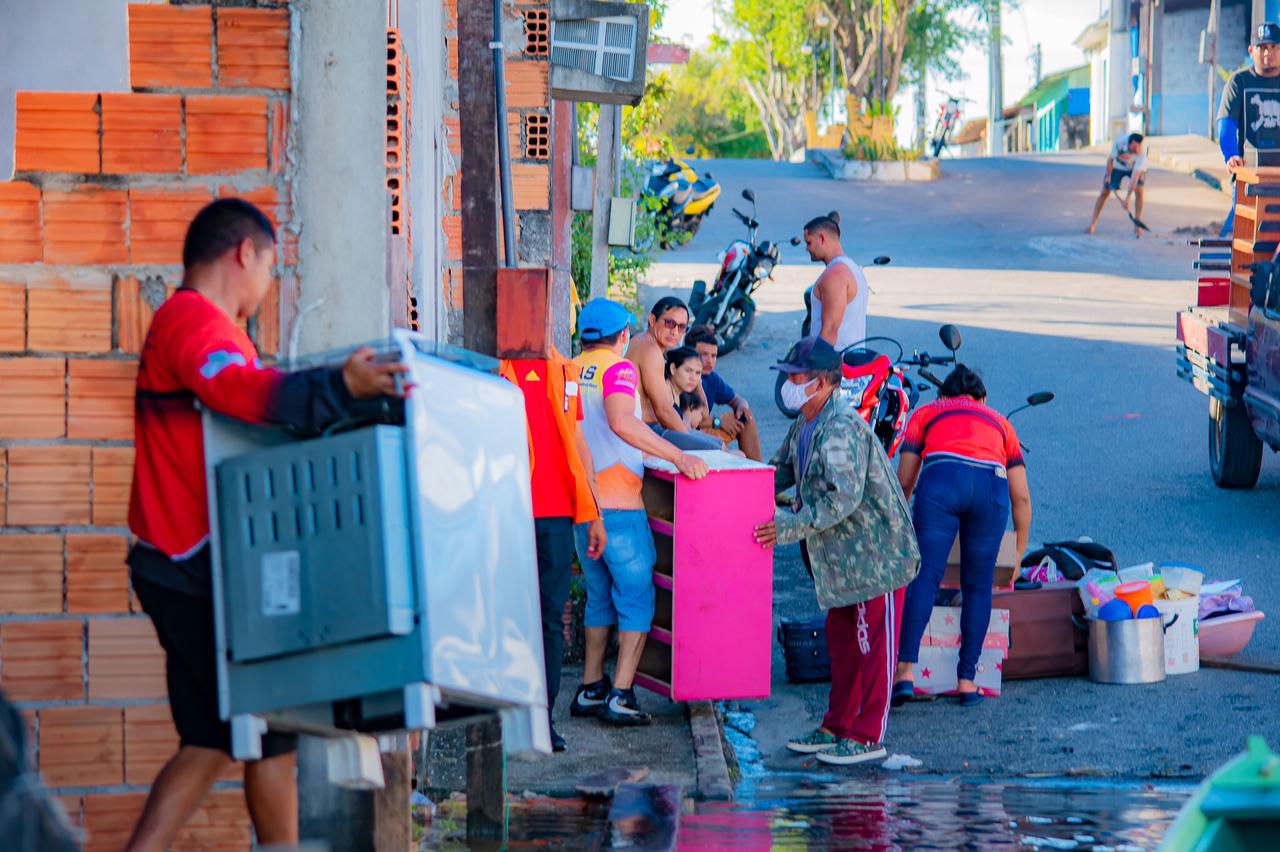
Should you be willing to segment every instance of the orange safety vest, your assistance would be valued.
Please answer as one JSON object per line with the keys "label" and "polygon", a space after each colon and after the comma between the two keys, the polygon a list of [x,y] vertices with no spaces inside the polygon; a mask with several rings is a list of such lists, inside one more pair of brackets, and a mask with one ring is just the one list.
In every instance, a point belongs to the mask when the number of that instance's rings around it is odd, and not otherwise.
{"label": "orange safety vest", "polygon": [[[575,438],[577,430],[576,408],[565,411],[569,383],[577,384],[579,380],[579,367],[565,358],[553,347],[548,362],[547,391],[565,454],[567,464],[573,479],[574,524],[589,522],[600,518],[599,508],[590,486],[584,464],[577,449]],[[515,369],[511,361],[503,359],[500,366],[500,375],[514,385],[520,387]],[[530,435],[529,446],[531,472],[536,465],[532,439]]]}

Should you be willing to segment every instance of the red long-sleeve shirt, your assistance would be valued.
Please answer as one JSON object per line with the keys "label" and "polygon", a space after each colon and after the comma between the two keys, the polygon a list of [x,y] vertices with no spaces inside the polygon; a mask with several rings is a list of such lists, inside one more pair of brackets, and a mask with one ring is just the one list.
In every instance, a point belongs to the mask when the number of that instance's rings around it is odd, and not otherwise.
{"label": "red long-sleeve shirt", "polygon": [[343,416],[351,400],[338,370],[324,369],[287,373],[263,366],[251,340],[223,311],[195,290],[181,289],[157,310],[144,344],[137,381],[135,408],[136,455],[129,514],[129,528],[141,542],[178,561],[202,548],[209,536],[208,509],[201,417],[195,401],[212,410],[252,423],[281,423],[312,433]]}

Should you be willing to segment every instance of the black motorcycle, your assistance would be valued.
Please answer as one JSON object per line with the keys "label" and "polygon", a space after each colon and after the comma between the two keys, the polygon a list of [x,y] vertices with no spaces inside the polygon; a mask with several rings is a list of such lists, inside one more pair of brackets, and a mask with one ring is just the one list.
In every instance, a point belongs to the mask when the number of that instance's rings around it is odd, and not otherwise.
{"label": "black motorcycle", "polygon": [[753,214],[748,216],[734,208],[732,212],[748,229],[748,238],[735,240],[722,253],[719,273],[709,293],[705,281],[695,281],[688,301],[696,324],[711,326],[721,338],[720,353],[726,354],[739,348],[749,335],[755,321],[757,309],[753,294],[765,281],[770,280],[780,257],[779,246],[768,240],[757,242],[759,225],[757,220],[756,199],[752,190],[746,189],[741,196],[753,204]]}

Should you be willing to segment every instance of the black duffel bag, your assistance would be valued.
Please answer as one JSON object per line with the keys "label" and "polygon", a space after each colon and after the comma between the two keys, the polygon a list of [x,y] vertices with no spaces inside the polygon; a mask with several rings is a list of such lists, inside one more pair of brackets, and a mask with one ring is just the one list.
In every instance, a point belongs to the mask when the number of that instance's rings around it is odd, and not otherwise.
{"label": "black duffel bag", "polygon": [[1118,561],[1114,553],[1108,547],[1089,540],[1073,540],[1075,541],[1046,542],[1042,548],[1031,552],[1022,560],[1021,565],[1025,568],[1037,566],[1046,557],[1052,561],[1064,578],[1073,582],[1081,579],[1087,571],[1094,568],[1106,571],[1118,572],[1119,568]]}
{"label": "black duffel bag", "polygon": [[783,619],[779,625],[778,637],[784,651],[787,680],[798,683],[812,683],[830,681],[831,669],[826,640],[825,615],[802,619]]}

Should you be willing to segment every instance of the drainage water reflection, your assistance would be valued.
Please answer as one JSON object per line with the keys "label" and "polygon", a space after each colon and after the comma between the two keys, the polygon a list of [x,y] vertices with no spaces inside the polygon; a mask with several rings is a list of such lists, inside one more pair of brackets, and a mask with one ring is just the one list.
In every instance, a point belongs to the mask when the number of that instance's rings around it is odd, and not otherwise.
{"label": "drainage water reflection", "polygon": [[1016,848],[1127,850],[1155,848],[1193,787],[1185,785],[1079,785],[1062,783],[1004,782],[906,778],[885,779],[881,774],[858,777],[775,775],[743,782],[735,805],[702,803],[681,821],[679,837],[681,848],[831,849]]}

